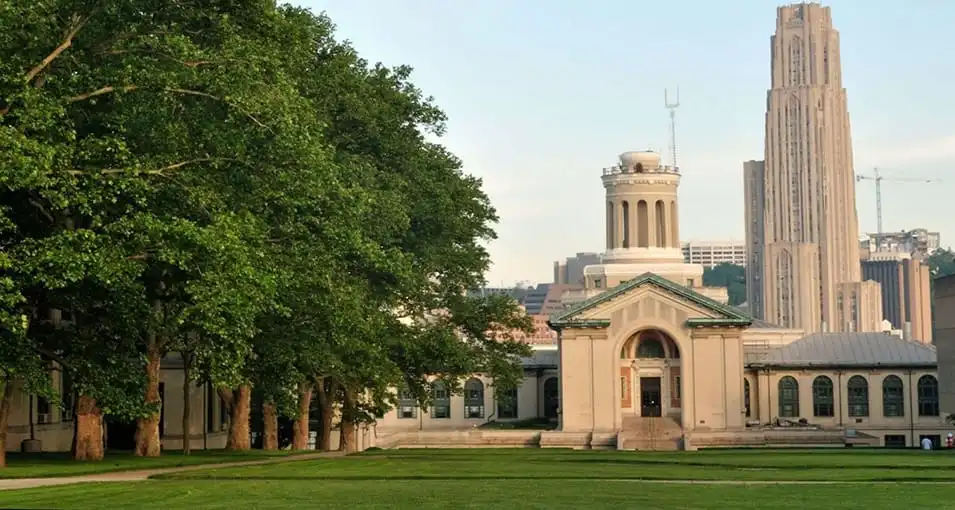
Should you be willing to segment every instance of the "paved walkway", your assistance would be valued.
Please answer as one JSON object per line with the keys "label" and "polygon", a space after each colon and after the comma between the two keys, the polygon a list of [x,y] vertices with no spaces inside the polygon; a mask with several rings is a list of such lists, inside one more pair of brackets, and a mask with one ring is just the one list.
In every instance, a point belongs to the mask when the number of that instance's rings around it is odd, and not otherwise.
{"label": "paved walkway", "polygon": [[222,463],[202,464],[168,468],[159,468],[147,470],[127,471],[60,477],[5,479],[0,479],[0,491],[85,483],[118,482],[127,482],[144,481],[153,476],[190,471],[249,466],[310,460],[322,458],[332,458],[345,455],[337,452],[320,452],[253,460]]}

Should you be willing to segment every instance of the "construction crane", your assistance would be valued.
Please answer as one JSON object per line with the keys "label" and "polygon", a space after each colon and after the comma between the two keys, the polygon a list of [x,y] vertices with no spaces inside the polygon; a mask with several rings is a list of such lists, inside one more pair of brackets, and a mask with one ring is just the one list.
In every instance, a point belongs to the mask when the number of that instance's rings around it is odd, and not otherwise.
{"label": "construction crane", "polygon": [[856,176],[856,181],[859,182],[863,180],[870,180],[875,182],[877,217],[877,234],[876,245],[880,247],[883,231],[882,199],[881,184],[883,180],[902,182],[917,182],[926,183],[937,182],[937,180],[920,178],[905,178],[885,177],[880,173],[878,168],[874,168],[871,175],[863,175],[861,174]]}

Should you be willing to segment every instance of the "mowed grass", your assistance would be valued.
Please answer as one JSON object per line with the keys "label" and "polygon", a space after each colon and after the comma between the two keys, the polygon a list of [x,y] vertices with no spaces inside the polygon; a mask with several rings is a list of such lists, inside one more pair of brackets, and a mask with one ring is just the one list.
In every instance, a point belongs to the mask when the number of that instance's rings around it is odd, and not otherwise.
{"label": "mowed grass", "polygon": [[0,470],[0,479],[23,478],[40,478],[74,476],[122,471],[158,469],[206,464],[215,464],[263,459],[287,455],[288,451],[268,452],[257,450],[246,452],[234,452],[222,450],[198,450],[185,457],[180,451],[166,451],[159,457],[136,457],[130,452],[111,452],[101,461],[74,462],[68,453],[49,453],[33,454],[7,453],[7,467]]}
{"label": "mowed grass", "polygon": [[648,452],[582,451],[542,449],[444,450],[407,449],[370,452],[338,459],[326,459],[280,464],[203,470],[165,475],[164,479],[314,480],[519,479],[727,480],[760,481],[955,481],[955,452],[943,451],[932,452],[877,450],[717,450],[694,452]]}
{"label": "mowed grass", "polygon": [[254,509],[409,509],[418,510],[441,509],[607,509],[618,508],[649,510],[741,510],[796,510],[819,509],[860,510],[951,510],[953,486],[896,484],[807,486],[789,485],[679,485],[589,480],[459,480],[350,480],[292,480],[288,481],[228,480],[155,481],[71,486],[17,491],[0,491],[0,507],[30,509],[99,509],[103,508],[235,510]]}
{"label": "mowed grass", "polygon": [[[608,452],[556,450],[396,450],[371,452],[337,459],[306,460],[258,466],[215,468],[165,475],[143,482],[75,485],[0,492],[0,508],[144,508],[261,509],[298,507],[305,508],[479,509],[630,508],[653,509],[859,509],[872,510],[905,508],[951,509],[955,485],[955,452],[938,452],[863,450],[735,450],[663,453]],[[810,481],[837,482],[829,485],[755,484],[759,481]],[[697,480],[711,483],[668,483],[661,480]]]}

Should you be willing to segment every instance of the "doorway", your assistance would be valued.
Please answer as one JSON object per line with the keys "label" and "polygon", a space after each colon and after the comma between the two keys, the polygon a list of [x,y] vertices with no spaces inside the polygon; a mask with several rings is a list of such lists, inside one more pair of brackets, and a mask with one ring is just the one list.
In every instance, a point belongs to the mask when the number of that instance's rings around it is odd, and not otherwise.
{"label": "doorway", "polygon": [[640,377],[641,406],[641,416],[646,417],[658,417],[662,416],[661,390],[661,377]]}

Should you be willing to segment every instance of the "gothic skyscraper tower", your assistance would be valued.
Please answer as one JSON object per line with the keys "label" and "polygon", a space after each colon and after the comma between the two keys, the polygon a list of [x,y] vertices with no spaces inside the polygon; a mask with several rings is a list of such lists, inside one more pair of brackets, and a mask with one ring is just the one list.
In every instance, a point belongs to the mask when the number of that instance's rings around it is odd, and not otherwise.
{"label": "gothic skyscraper tower", "polygon": [[745,166],[747,186],[748,238],[752,267],[750,299],[758,315],[781,326],[814,331],[876,331],[881,320],[880,296],[877,282],[861,282],[850,127],[845,90],[842,85],[839,34],[833,27],[829,8],[805,2],[778,8],[776,31],[772,39],[771,88],[768,93],[765,126],[765,160],[763,165],[750,163]]}

